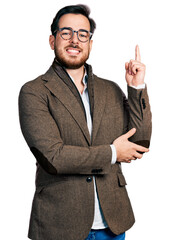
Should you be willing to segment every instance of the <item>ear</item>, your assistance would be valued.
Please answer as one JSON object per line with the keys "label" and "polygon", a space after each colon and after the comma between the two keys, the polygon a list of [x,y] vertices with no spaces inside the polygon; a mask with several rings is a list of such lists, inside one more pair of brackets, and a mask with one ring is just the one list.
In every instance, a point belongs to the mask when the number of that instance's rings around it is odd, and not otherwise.
{"label": "ear", "polygon": [[52,50],[54,50],[55,38],[53,35],[50,35],[49,39],[49,43]]}
{"label": "ear", "polygon": [[89,42],[90,48],[90,53],[92,48],[93,42],[93,40],[90,40],[90,44]]}

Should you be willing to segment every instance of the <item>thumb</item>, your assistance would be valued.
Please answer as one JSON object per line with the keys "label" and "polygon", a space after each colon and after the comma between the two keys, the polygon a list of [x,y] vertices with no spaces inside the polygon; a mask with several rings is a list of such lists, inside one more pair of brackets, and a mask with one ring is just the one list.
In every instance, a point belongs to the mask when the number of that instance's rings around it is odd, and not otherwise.
{"label": "thumb", "polygon": [[135,134],[136,130],[137,129],[133,128],[124,135],[126,138],[127,139],[131,137]]}
{"label": "thumb", "polygon": [[125,64],[125,69],[128,70],[129,68],[129,63],[127,61]]}

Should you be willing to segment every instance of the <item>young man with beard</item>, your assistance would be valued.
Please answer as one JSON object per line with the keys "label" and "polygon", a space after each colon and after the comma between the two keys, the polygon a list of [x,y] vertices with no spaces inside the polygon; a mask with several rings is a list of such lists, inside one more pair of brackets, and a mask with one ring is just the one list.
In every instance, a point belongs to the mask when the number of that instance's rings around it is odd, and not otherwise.
{"label": "young man with beard", "polygon": [[49,70],[43,75],[34,80],[27,83],[22,87],[19,98],[19,108],[21,128],[24,136],[37,161],[36,188],[32,208],[28,238],[35,240],[78,240],[93,239],[98,240],[125,239],[125,233],[134,223],[134,217],[130,202],[125,188],[126,182],[121,169],[121,162],[129,163],[138,158],[142,158],[142,154],[149,151],[148,149],[151,133],[151,116],[147,90],[144,83],[145,67],[140,60],[139,46],[136,47],[136,59],[125,64],[126,72],[126,79],[128,86],[128,101],[116,83],[102,79],[93,74],[92,67],[86,63],[92,48],[92,38],[96,25],[94,21],[89,16],[89,8],[83,5],[66,6],[58,12],[51,26],[52,34],[49,39],[50,45],[55,54],[55,59]]}

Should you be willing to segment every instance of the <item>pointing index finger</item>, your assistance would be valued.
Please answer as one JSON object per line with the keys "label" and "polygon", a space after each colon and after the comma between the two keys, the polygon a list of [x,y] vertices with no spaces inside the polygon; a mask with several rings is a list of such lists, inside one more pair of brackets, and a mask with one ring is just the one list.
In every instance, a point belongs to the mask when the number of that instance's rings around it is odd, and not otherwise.
{"label": "pointing index finger", "polygon": [[141,59],[139,47],[140,46],[136,45],[135,52],[135,60],[139,62],[141,62]]}

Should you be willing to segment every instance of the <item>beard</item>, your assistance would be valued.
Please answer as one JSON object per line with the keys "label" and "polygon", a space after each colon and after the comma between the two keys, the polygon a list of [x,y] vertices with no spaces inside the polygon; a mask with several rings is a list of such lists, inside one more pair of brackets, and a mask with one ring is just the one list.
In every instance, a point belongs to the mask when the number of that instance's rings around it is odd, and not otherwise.
{"label": "beard", "polygon": [[[78,60],[77,61],[77,56],[72,56],[68,57],[64,55],[63,51],[57,48],[55,44],[54,50],[55,54],[55,56],[56,60],[64,67],[67,69],[78,69],[84,65],[89,57],[90,53],[90,50],[88,49],[87,53],[86,53]],[[82,51],[82,49],[81,49],[76,45],[70,44],[70,45],[65,48],[65,49],[69,47],[77,49]]]}

